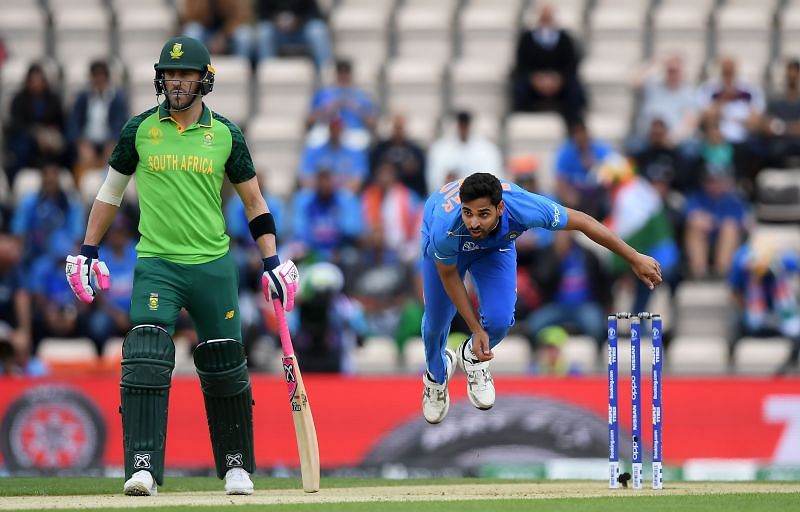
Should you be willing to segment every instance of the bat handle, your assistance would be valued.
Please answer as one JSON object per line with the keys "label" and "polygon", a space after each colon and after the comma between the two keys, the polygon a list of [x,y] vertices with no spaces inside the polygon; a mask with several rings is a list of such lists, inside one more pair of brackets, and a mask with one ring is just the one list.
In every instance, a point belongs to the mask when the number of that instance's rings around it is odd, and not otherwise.
{"label": "bat handle", "polygon": [[283,306],[279,298],[273,298],[272,301],[278,324],[279,335],[284,356],[293,356],[294,352],[293,347]]}

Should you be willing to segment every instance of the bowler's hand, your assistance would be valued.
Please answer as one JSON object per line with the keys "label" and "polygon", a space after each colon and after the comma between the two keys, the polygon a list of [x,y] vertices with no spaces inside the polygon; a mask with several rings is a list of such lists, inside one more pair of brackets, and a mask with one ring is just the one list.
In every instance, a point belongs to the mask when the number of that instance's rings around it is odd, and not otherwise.
{"label": "bowler's hand", "polygon": [[659,284],[662,282],[661,268],[657,261],[652,257],[638,253],[631,265],[634,274],[652,290]]}
{"label": "bowler's hand", "polygon": [[264,272],[262,276],[262,289],[268,303],[273,298],[279,298],[285,311],[291,311],[294,306],[295,297],[298,285],[299,273],[297,268],[294,263],[290,260],[280,263],[277,256],[264,259]]}
{"label": "bowler's hand", "polygon": [[488,333],[482,329],[479,331],[472,333],[472,351],[475,357],[481,362],[488,361],[493,359],[493,354],[490,348],[489,337]]}
{"label": "bowler's hand", "polygon": [[65,272],[68,283],[78,299],[85,303],[91,303],[97,294],[92,286],[91,280],[94,279],[94,284],[102,290],[107,290],[110,286],[110,276],[106,264],[99,260],[96,247],[84,245],[81,250],[81,254],[76,256],[71,255],[66,258]]}

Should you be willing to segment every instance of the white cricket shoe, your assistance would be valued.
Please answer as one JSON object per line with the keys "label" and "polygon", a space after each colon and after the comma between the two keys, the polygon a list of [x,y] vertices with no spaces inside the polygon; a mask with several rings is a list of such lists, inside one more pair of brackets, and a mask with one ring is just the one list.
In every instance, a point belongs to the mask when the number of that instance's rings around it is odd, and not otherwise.
{"label": "white cricket shoe", "polygon": [[149,471],[141,470],[133,474],[124,484],[124,494],[128,496],[157,496],[157,484]]}
{"label": "white cricket shoe", "polygon": [[447,414],[450,402],[448,388],[448,382],[452,375],[456,364],[456,354],[450,349],[446,349],[445,352],[447,364],[446,369],[446,379],[443,384],[439,384],[429,379],[427,370],[423,376],[423,381],[424,387],[422,399],[422,404],[423,414],[426,421],[431,424],[436,424],[441,422]]}
{"label": "white cricket shoe", "polygon": [[481,362],[473,362],[473,355],[468,345],[470,337],[459,346],[458,353],[458,358],[459,362],[467,376],[467,387],[468,397],[473,406],[482,410],[488,410],[495,404],[495,388],[492,375],[489,369],[489,361]]}
{"label": "white cricket shoe", "polygon": [[254,486],[249,476],[248,472],[241,468],[236,467],[228,470],[225,476],[225,490],[227,495],[251,495],[254,491]]}

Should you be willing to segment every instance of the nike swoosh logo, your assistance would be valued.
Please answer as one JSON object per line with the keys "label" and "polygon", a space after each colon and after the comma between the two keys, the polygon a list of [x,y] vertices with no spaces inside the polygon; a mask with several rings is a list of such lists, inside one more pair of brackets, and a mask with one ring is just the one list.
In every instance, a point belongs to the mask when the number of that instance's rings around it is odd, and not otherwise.
{"label": "nike swoosh logo", "polygon": [[510,248],[501,248],[497,250],[500,252],[507,252],[511,250]]}
{"label": "nike swoosh logo", "polygon": [[440,256],[438,253],[434,252],[434,256],[438,259],[442,260],[446,260],[448,258]]}

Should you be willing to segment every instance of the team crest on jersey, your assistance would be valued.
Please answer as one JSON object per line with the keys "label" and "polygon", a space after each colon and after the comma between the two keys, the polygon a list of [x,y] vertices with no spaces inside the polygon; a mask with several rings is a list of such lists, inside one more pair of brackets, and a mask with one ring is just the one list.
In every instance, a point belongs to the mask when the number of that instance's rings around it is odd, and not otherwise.
{"label": "team crest on jersey", "polygon": [[159,297],[158,293],[150,293],[150,296],[148,305],[150,310],[154,311],[158,310],[159,301]]}
{"label": "team crest on jersey", "polygon": [[209,147],[212,145],[214,136],[212,132],[207,131],[203,133],[203,145],[207,147]]}
{"label": "team crest on jersey", "polygon": [[156,127],[152,127],[149,131],[148,133],[151,139],[154,144],[160,144],[163,139],[163,133],[161,129]]}
{"label": "team crest on jersey", "polygon": [[184,53],[182,50],[182,43],[174,43],[174,44],[170,52],[170,56],[173,60],[177,60],[181,58]]}
{"label": "team crest on jersey", "polygon": [[466,241],[463,245],[462,247],[462,251],[467,252],[473,251],[477,250],[481,248],[479,245],[474,242],[470,241]]}
{"label": "team crest on jersey", "polygon": [[521,233],[520,232],[512,231],[505,237],[509,240],[514,240],[519,237]]}

